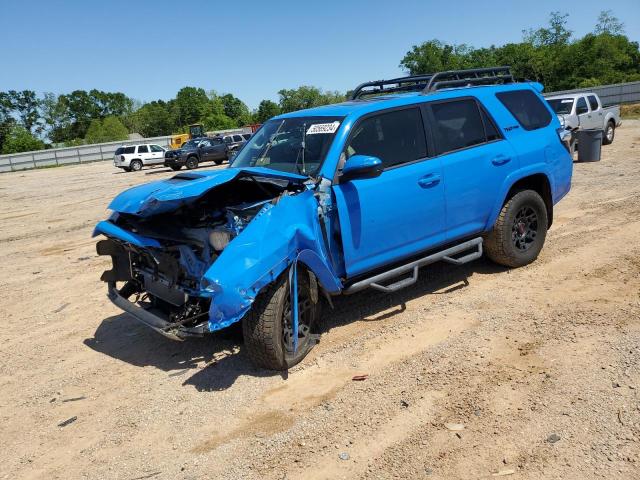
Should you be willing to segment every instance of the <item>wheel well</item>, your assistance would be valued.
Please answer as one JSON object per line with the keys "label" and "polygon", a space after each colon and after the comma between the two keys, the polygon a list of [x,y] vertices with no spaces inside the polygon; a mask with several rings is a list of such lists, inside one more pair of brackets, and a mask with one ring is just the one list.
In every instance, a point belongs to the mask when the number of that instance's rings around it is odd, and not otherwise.
{"label": "wheel well", "polygon": [[548,227],[551,227],[553,220],[553,204],[550,185],[549,181],[546,175],[542,174],[536,174],[518,180],[510,189],[505,199],[505,203],[517,193],[523,190],[532,190],[537,192],[542,198],[546,206],[548,221]]}

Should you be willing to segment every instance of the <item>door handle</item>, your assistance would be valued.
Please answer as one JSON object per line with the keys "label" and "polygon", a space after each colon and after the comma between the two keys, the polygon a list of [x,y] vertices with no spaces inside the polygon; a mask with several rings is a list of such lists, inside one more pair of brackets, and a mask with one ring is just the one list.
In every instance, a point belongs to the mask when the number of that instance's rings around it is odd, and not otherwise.
{"label": "door handle", "polygon": [[429,188],[435,186],[440,183],[441,178],[440,175],[434,174],[428,174],[418,180],[418,184],[423,188]]}
{"label": "door handle", "polygon": [[503,165],[511,161],[511,158],[509,157],[504,156],[500,155],[492,159],[492,163],[497,166]]}

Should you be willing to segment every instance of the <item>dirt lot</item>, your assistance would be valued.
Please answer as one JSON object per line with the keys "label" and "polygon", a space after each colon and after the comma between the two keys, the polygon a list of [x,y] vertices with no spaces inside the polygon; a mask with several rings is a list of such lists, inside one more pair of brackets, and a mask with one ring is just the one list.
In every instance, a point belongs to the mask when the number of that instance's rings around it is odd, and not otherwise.
{"label": "dirt lot", "polygon": [[[233,333],[176,344],[137,324],[109,303],[99,276],[108,263],[95,255],[92,226],[106,215],[107,201],[127,186],[173,175],[160,169],[125,175],[106,163],[0,175],[0,316],[5,326],[0,333],[0,478],[196,479],[473,478],[555,479],[640,478],[640,121],[627,121],[598,164],[575,164],[573,191],[557,208],[555,221],[540,259],[528,267],[510,271],[480,260],[459,269],[438,264],[423,270],[417,285],[391,296],[371,291],[336,301],[336,311],[325,310],[323,338],[310,357],[284,377],[253,368]],[[351,381],[355,374],[369,374],[366,381]],[[60,428],[61,421],[77,419]]]}

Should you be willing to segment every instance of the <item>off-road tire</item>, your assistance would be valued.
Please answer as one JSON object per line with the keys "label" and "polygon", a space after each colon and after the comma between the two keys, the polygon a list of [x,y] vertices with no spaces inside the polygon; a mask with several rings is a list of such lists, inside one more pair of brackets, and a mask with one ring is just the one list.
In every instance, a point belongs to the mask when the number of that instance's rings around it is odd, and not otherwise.
{"label": "off-road tire", "polygon": [[181,170],[182,166],[180,165],[174,165],[172,166],[169,167],[174,171],[178,171]]}
{"label": "off-road tire", "polygon": [[187,169],[191,170],[197,168],[199,163],[197,157],[193,156],[192,156],[188,158],[187,159],[185,165]]}
{"label": "off-road tire", "polygon": [[602,144],[605,145],[609,145],[614,142],[613,141],[615,137],[615,124],[614,122],[610,120],[605,128],[603,135],[603,139]]}
{"label": "off-road tire", "polygon": [[[244,344],[250,359],[256,366],[272,370],[285,370],[299,363],[309,352],[315,344],[315,335],[311,334],[305,341],[299,344],[296,353],[287,353],[284,341],[284,316],[289,296],[289,290],[288,271],[287,271],[257,296],[250,311],[246,314],[242,321]],[[301,291],[305,288],[310,295],[311,284],[308,272],[300,267],[298,273],[299,296],[303,296]],[[315,327],[318,322],[320,304],[318,302],[312,305],[314,316],[310,326],[310,333],[315,332]]]}
{"label": "off-road tire", "polygon": [[132,171],[139,171],[142,169],[143,165],[142,161],[138,160],[133,160],[130,163],[130,167],[128,168]]}
{"label": "off-road tire", "polygon": [[[548,226],[548,217],[545,203],[538,193],[532,190],[523,190],[518,192],[506,201],[500,212],[492,230],[484,238],[484,248],[487,256],[494,262],[507,267],[519,267],[529,264],[535,260],[543,247]],[[518,246],[523,244],[523,235],[529,236],[534,229],[533,225],[522,234],[520,232],[522,222],[516,217],[530,211],[535,214],[535,235],[529,246],[524,249]],[[533,218],[529,215],[525,218]]]}

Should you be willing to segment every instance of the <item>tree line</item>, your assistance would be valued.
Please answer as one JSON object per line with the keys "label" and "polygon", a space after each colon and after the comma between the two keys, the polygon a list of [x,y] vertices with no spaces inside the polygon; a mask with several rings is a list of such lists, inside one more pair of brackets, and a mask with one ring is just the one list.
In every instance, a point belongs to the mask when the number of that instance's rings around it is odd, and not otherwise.
{"label": "tree line", "polygon": [[[223,94],[194,87],[183,87],[170,101],[158,100],[140,104],[122,93],[77,90],[67,94],[44,93],[41,97],[31,90],[0,92],[0,153],[10,153],[54,147],[125,140],[130,132],[136,132],[146,137],[160,136],[187,132],[189,124],[202,123],[206,130],[228,129],[265,121],[278,114],[343,101],[350,92],[324,91],[314,86],[302,86],[295,89],[283,89],[278,92],[279,101],[263,100],[253,112],[246,104],[230,93]],[[424,74],[438,71],[504,65],[510,65],[515,77],[539,81],[550,91],[595,86],[605,84],[640,80],[640,50],[638,42],[632,41],[624,34],[624,25],[609,11],[602,11],[593,31],[577,39],[568,27],[568,14],[551,12],[547,26],[523,31],[522,42],[479,48],[463,44],[448,44],[435,39],[413,46],[400,61],[400,67],[410,74]]]}

